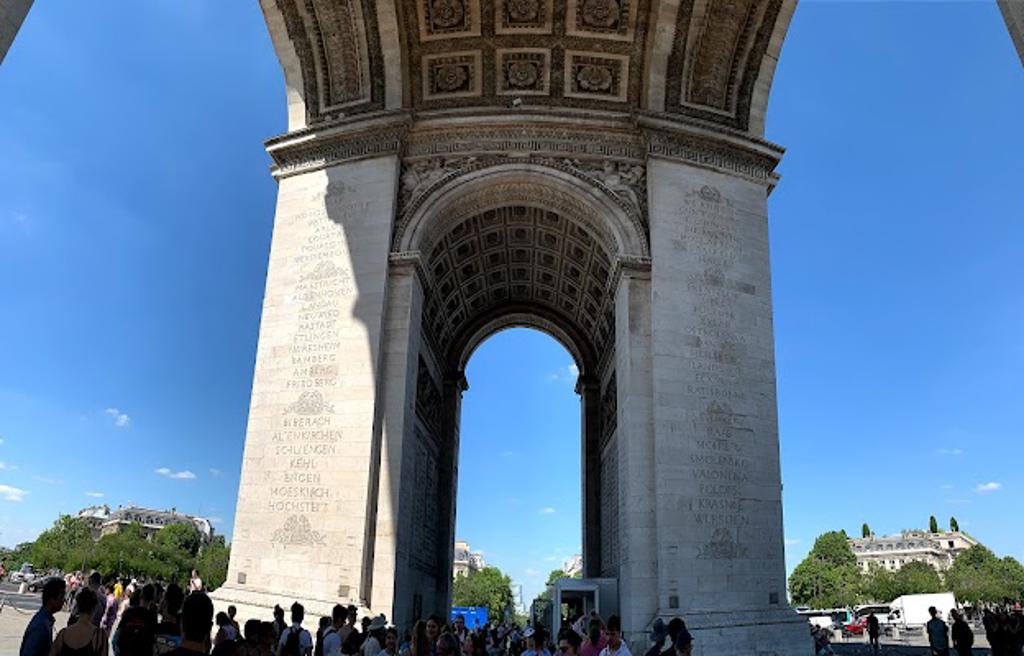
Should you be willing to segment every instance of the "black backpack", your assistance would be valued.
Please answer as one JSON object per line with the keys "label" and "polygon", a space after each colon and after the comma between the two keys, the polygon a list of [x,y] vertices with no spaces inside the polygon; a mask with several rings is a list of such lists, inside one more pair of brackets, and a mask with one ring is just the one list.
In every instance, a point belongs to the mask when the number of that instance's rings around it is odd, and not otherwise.
{"label": "black backpack", "polygon": [[285,644],[279,656],[302,656],[301,651],[301,646],[300,637],[302,629],[293,626],[289,631]]}

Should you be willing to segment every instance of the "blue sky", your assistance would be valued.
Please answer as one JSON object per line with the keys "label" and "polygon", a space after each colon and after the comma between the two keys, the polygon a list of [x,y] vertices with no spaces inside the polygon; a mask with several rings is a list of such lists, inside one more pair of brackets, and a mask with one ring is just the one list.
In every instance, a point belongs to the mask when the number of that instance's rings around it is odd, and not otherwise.
{"label": "blue sky", "polygon": [[[235,503],[276,188],[261,141],[285,130],[284,85],[256,2],[37,3],[0,70],[0,436],[0,545],[29,540],[57,516],[96,501],[146,504],[208,514],[229,530]],[[804,3],[795,15],[774,82],[767,136],[788,148],[770,205],[788,566],[798,563],[819,532],[869,523],[878,533],[925,525],[928,515],[957,516],[961,525],[1001,553],[1024,557],[1024,529],[1020,522],[1024,364],[1024,190],[1022,184],[1024,74],[994,3]],[[578,398],[573,394],[569,355],[551,339],[530,331],[509,331],[486,342],[470,362],[463,420],[458,533],[535,593],[549,569],[579,548]]]}

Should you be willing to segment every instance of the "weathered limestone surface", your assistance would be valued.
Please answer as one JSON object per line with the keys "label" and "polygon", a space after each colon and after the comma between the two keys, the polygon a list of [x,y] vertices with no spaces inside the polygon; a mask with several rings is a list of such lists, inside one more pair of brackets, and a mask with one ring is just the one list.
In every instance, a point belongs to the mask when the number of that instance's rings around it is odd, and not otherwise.
{"label": "weathered limestone surface", "polygon": [[997,0],[997,3],[1002,13],[1010,34],[1012,40],[1023,64],[1024,64],[1024,0]]}
{"label": "weathered limestone surface", "polygon": [[388,246],[398,164],[393,156],[345,164],[282,180],[279,193],[234,533],[233,550],[227,585],[219,593],[219,599],[266,606],[282,601],[282,593],[317,605],[309,611],[320,613],[338,601],[358,603],[361,595],[368,496],[378,440],[374,430],[388,266]]}
{"label": "weathered limestone surface", "polygon": [[33,0],[3,0],[0,4],[0,62],[1,64],[10,48],[26,16],[32,5]]}
{"label": "weathered limestone surface", "polygon": [[652,370],[654,394],[655,505],[657,509],[658,614],[668,617],[682,612],[696,638],[697,654],[750,653],[797,654],[807,651],[806,625],[786,606],[786,596],[766,203],[765,188],[744,180],[664,160],[652,159],[648,165],[652,253]]}

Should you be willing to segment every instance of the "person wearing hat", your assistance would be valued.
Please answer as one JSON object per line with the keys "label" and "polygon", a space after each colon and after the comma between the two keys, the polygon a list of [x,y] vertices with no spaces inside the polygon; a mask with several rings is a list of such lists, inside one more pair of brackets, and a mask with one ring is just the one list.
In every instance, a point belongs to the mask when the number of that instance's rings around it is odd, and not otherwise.
{"label": "person wearing hat", "polygon": [[310,656],[313,648],[313,642],[311,634],[306,630],[302,628],[302,622],[304,618],[304,607],[296,601],[291,607],[291,615],[292,625],[282,633],[279,639],[277,652],[279,656]]}
{"label": "person wearing hat", "polygon": [[550,652],[545,648],[546,638],[546,633],[543,627],[528,627],[525,630],[523,634],[527,642],[527,649],[523,652],[521,656],[551,656]]}
{"label": "person wearing hat", "polygon": [[363,643],[361,650],[361,656],[378,656],[382,649],[381,644],[381,639],[387,624],[385,615],[381,614],[372,619],[367,628],[367,636]]}

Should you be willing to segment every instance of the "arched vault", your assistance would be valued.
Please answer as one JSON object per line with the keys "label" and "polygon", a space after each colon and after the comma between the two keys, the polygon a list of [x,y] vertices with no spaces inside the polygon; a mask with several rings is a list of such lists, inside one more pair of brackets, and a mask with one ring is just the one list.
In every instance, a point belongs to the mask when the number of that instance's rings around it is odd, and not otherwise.
{"label": "arched vault", "polygon": [[694,119],[761,137],[770,84],[795,0],[260,0],[284,71],[289,99],[289,127],[292,131],[392,110],[429,111],[523,107],[580,109],[646,114],[671,119]]}

